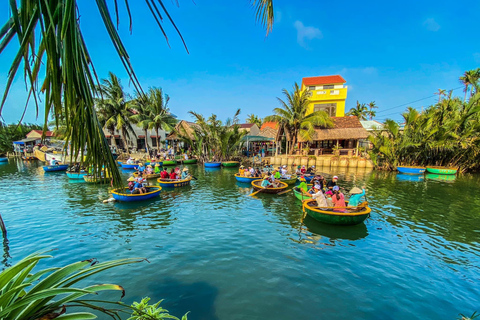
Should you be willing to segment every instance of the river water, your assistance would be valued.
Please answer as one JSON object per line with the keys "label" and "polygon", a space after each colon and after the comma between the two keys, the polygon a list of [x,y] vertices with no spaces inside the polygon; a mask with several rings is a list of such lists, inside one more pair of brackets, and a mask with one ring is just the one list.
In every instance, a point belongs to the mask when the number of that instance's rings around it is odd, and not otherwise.
{"label": "river water", "polygon": [[[126,304],[147,295],[154,301],[165,299],[162,306],[178,317],[190,310],[189,319],[454,319],[461,313],[469,315],[480,308],[480,189],[478,176],[464,175],[452,180],[442,180],[440,176],[415,177],[375,171],[341,171],[321,170],[328,178],[336,173],[345,189],[366,184],[372,215],[365,223],[351,227],[323,225],[308,217],[303,222],[300,202],[292,194],[247,196],[253,190],[247,185],[237,183],[234,177],[235,169],[207,169],[194,165],[190,170],[198,179],[189,187],[169,191],[164,189],[159,199],[137,204],[102,203],[108,196],[108,186],[71,182],[64,173],[44,173],[39,163],[27,163],[10,159],[10,163],[0,166],[0,210],[8,230],[8,256],[4,256],[3,265],[9,265],[37,250],[55,248],[54,257],[40,266],[59,266],[76,261],[94,257],[101,261],[130,257],[145,257],[151,262],[119,267],[94,279],[96,283],[117,283],[126,288]],[[107,298],[119,298],[116,293]]]}

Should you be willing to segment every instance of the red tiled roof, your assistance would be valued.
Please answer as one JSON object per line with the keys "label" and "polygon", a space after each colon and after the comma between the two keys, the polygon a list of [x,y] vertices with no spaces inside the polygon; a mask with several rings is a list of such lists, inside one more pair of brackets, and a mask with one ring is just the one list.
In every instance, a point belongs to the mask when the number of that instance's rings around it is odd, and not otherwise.
{"label": "red tiled roof", "polygon": [[278,129],[278,124],[275,122],[264,122],[262,125],[260,130],[262,130],[266,128],[267,127],[269,127],[273,129]]}
{"label": "red tiled roof", "polygon": [[252,128],[251,127],[255,124],[251,123],[246,123],[242,124],[238,124],[239,128],[244,129]]}
{"label": "red tiled roof", "polygon": [[[51,137],[55,136],[53,132],[51,131],[46,131],[45,134],[46,137]],[[41,130],[31,130],[33,131],[41,135],[42,135],[43,131]]]}
{"label": "red tiled roof", "polygon": [[304,78],[303,77],[302,82],[305,86],[322,85],[333,84],[346,83],[346,81],[342,76],[338,75],[332,75],[330,76],[326,76],[310,77]]}

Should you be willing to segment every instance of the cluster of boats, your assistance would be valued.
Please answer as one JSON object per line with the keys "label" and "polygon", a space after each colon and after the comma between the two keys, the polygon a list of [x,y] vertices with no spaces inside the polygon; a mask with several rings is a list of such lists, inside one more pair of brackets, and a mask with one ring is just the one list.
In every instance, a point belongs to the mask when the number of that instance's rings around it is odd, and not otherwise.
{"label": "cluster of boats", "polygon": [[428,173],[435,174],[450,175],[454,175],[458,172],[456,168],[451,168],[436,166],[429,166],[425,167],[415,166],[397,166],[397,171],[404,174],[421,174]]}

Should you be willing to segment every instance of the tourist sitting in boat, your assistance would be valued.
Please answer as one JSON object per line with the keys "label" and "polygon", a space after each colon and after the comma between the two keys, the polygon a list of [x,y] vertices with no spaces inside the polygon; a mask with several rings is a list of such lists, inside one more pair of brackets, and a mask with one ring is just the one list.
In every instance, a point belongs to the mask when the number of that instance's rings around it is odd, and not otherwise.
{"label": "tourist sitting in boat", "polygon": [[266,188],[267,188],[273,185],[269,180],[268,176],[265,176],[263,180],[262,179],[261,187]]}
{"label": "tourist sitting in boat", "polygon": [[361,197],[365,196],[366,194],[365,185],[364,187],[363,185],[362,190],[359,189],[361,188],[355,187],[349,191],[351,195],[349,199],[349,207],[353,207],[358,206],[361,202]]}
{"label": "tourist sitting in boat", "polygon": [[288,170],[287,171],[287,167],[285,164],[282,168],[281,166],[280,174],[281,173],[282,178],[287,178]]}
{"label": "tourist sitting in boat", "polygon": [[261,178],[262,177],[262,173],[259,168],[256,168],[255,173],[255,177]]}
{"label": "tourist sitting in boat", "polygon": [[316,187],[319,185],[315,186],[314,187],[314,193],[312,194],[303,191],[303,189],[301,189],[303,194],[317,201],[318,208],[319,207],[321,207],[326,208],[328,205],[324,194],[323,191]]}
{"label": "tourist sitting in boat", "polygon": [[186,179],[190,176],[188,168],[184,167],[186,168],[183,168],[182,172],[181,177],[182,180]]}
{"label": "tourist sitting in boat", "polygon": [[255,171],[253,167],[249,167],[250,174],[253,178],[255,175]]}
{"label": "tourist sitting in boat", "polygon": [[244,167],[242,164],[239,168],[239,172],[237,173],[241,176],[244,176],[245,170],[244,171]]}
{"label": "tourist sitting in boat", "polygon": [[332,199],[333,193],[331,190],[329,190],[325,193],[327,205],[329,207],[334,207],[334,204]]}
{"label": "tourist sitting in boat", "polygon": [[301,174],[306,174],[306,170],[307,172],[305,165],[303,165],[300,170]]}
{"label": "tourist sitting in boat", "polygon": [[307,174],[313,174],[315,171],[315,166],[310,166],[312,167],[309,167],[306,171]]}
{"label": "tourist sitting in boat", "polygon": [[179,179],[181,175],[181,172],[179,167],[176,167],[175,170],[175,174],[176,172],[177,179]]}
{"label": "tourist sitting in boat", "polygon": [[333,190],[332,201],[335,207],[344,208],[346,207],[344,194],[341,191],[340,193],[340,189],[338,186],[334,186],[332,192]]}
{"label": "tourist sitting in boat", "polygon": [[327,188],[328,190],[332,190],[333,192],[333,188],[336,186],[337,186],[338,177],[336,176],[334,176],[331,181],[330,180],[327,184]]}
{"label": "tourist sitting in boat", "polygon": [[133,192],[135,184],[135,180],[136,181],[134,177],[131,177],[127,179],[128,183],[128,188],[130,192]]}
{"label": "tourist sitting in boat", "polygon": [[175,171],[176,170],[172,168],[170,174],[169,178],[173,180],[176,180],[177,179],[177,175]]}
{"label": "tourist sitting in boat", "polygon": [[134,188],[134,192],[133,190],[132,194],[142,194],[147,192],[146,188],[145,187],[142,182],[139,182],[138,179],[135,183]]}
{"label": "tourist sitting in boat", "polygon": [[162,173],[161,171],[161,178],[164,179],[168,179],[169,177],[169,175],[167,170],[164,166]]}
{"label": "tourist sitting in boat", "polygon": [[250,171],[247,169],[245,169],[244,172],[244,176],[247,177],[251,177],[252,176]]}
{"label": "tourist sitting in boat", "polygon": [[150,165],[148,165],[145,171],[146,171],[146,174],[152,174],[153,172],[153,167]]}
{"label": "tourist sitting in boat", "polygon": [[133,158],[130,157],[126,162],[126,164],[130,164],[131,165],[135,163]]}
{"label": "tourist sitting in boat", "polygon": [[276,179],[281,179],[282,177],[281,173],[277,170],[275,170],[274,177]]}
{"label": "tourist sitting in boat", "polygon": [[50,161],[50,165],[53,166],[57,165],[60,163],[54,158],[56,157],[52,157],[52,159]]}
{"label": "tourist sitting in boat", "polygon": [[160,168],[160,164],[158,163],[156,163],[155,166],[154,170],[154,174],[160,174],[161,172]]}
{"label": "tourist sitting in boat", "polygon": [[143,173],[145,170],[145,166],[144,168],[143,163],[139,163],[137,167],[137,171],[140,173],[141,172]]}
{"label": "tourist sitting in boat", "polygon": [[184,160],[189,160],[189,158],[187,154],[188,153],[184,153]]}

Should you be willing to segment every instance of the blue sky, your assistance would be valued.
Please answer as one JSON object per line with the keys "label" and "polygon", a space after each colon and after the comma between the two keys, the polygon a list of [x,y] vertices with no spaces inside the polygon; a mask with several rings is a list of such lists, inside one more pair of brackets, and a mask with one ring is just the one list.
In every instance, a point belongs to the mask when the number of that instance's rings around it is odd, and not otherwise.
{"label": "blue sky", "polygon": [[[347,110],[355,105],[356,101],[365,102],[375,101],[379,107],[377,120],[392,118],[397,120],[406,106],[396,107],[434,94],[438,88],[451,89],[461,87],[458,78],[464,71],[480,66],[480,45],[476,38],[480,28],[476,15],[480,10],[480,1],[405,1],[401,2],[377,1],[275,1],[275,22],[272,33],[265,37],[265,30],[254,21],[254,13],[248,1],[180,0],[180,7],[174,5],[175,1],[166,1],[167,7],[185,39],[190,53],[186,52],[170,24],[165,23],[171,48],[169,48],[144,2],[131,1],[133,20],[133,34],[129,34],[127,13],[121,8],[120,32],[131,58],[132,63],[143,87],[158,86],[170,95],[170,108],[179,118],[191,120],[188,111],[192,110],[208,115],[215,113],[222,119],[232,116],[237,108],[242,108],[241,119],[252,113],[263,117],[272,113],[283,88],[291,89],[294,82],[301,82],[302,77],[339,74],[346,78],[348,87]],[[133,94],[133,89],[106,33],[93,0],[80,0],[79,5],[82,29],[95,66],[100,77],[107,77],[109,70],[121,77],[126,91]],[[2,115],[7,122],[19,121],[26,95],[23,80],[20,76],[13,87]],[[17,45],[13,42],[0,56],[0,91],[4,89],[8,70]],[[43,114],[37,119],[32,105],[24,118],[28,122],[43,123]],[[433,97],[409,105],[419,109],[435,102],[437,98]],[[0,4],[0,21],[8,19],[8,3]],[[463,97],[462,88],[454,93]]]}

